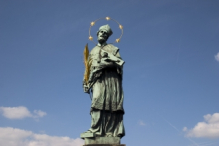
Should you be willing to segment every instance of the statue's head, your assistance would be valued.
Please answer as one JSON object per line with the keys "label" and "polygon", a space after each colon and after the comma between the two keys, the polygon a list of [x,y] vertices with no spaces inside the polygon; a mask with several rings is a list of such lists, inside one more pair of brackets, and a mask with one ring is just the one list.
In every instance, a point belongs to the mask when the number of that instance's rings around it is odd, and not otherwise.
{"label": "statue's head", "polygon": [[105,43],[109,37],[109,35],[110,37],[113,33],[109,25],[108,24],[106,25],[101,26],[97,32],[98,43],[99,42],[101,44]]}

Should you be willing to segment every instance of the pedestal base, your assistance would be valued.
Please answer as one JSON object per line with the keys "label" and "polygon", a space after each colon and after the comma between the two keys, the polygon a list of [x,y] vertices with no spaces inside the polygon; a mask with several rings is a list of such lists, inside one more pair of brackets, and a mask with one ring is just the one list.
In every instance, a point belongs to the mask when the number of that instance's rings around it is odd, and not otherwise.
{"label": "pedestal base", "polygon": [[124,144],[120,144],[120,138],[118,137],[95,137],[91,138],[84,138],[85,140],[85,145],[83,146],[125,146]]}
{"label": "pedestal base", "polygon": [[124,144],[89,144],[87,145],[82,145],[85,146],[127,146]]}

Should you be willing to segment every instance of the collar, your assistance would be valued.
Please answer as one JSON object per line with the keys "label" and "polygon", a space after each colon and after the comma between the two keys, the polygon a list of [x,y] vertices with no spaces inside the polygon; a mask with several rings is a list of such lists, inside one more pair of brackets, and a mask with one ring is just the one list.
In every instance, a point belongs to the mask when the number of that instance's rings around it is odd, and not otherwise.
{"label": "collar", "polygon": [[101,45],[102,44],[98,43],[97,46],[102,47],[106,46],[108,44],[106,42]]}

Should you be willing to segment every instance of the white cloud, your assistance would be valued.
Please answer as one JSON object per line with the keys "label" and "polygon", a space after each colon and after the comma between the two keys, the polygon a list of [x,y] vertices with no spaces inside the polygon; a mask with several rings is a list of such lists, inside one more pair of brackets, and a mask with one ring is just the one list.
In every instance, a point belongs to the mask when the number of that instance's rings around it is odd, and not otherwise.
{"label": "white cloud", "polygon": [[27,117],[31,117],[37,119],[46,115],[46,112],[44,112],[40,110],[34,110],[34,113],[31,113],[27,108],[23,106],[18,106],[20,107],[0,107],[0,113],[5,117],[9,119],[22,119]]}
{"label": "white cloud", "polygon": [[204,116],[205,121],[203,122],[198,122],[194,128],[189,130],[188,131],[187,127],[184,127],[183,130],[184,131],[186,132],[186,136],[189,137],[194,137],[211,138],[219,138],[219,113],[215,113],[212,115],[208,114]]}
{"label": "white cloud", "polygon": [[37,115],[35,115],[38,119],[38,117],[42,117],[46,115],[47,113],[40,110],[34,110],[34,113]]}
{"label": "white cloud", "polygon": [[84,144],[83,140],[78,138],[76,139],[72,139],[68,137],[48,136],[50,135],[42,134],[36,134],[30,131],[9,127],[0,127],[0,145],[3,146],[80,146]]}
{"label": "white cloud", "polygon": [[138,124],[141,126],[145,126],[146,124],[141,120],[139,120]]}
{"label": "white cloud", "polygon": [[27,117],[31,117],[32,115],[26,107],[20,106],[18,107],[0,107],[0,111],[1,111],[4,117],[11,119],[21,119]]}
{"label": "white cloud", "polygon": [[219,60],[219,51],[216,56],[215,54],[215,58],[218,62]]}
{"label": "white cloud", "polygon": [[184,132],[188,131],[188,129],[189,128],[185,127],[183,129]]}

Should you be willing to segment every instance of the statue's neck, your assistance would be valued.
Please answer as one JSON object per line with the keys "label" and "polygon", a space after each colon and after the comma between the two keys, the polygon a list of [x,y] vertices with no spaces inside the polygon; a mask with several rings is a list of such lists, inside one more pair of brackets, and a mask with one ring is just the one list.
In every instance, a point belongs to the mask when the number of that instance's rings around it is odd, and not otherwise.
{"label": "statue's neck", "polygon": [[103,43],[98,43],[97,46],[102,47],[108,44],[105,42]]}

